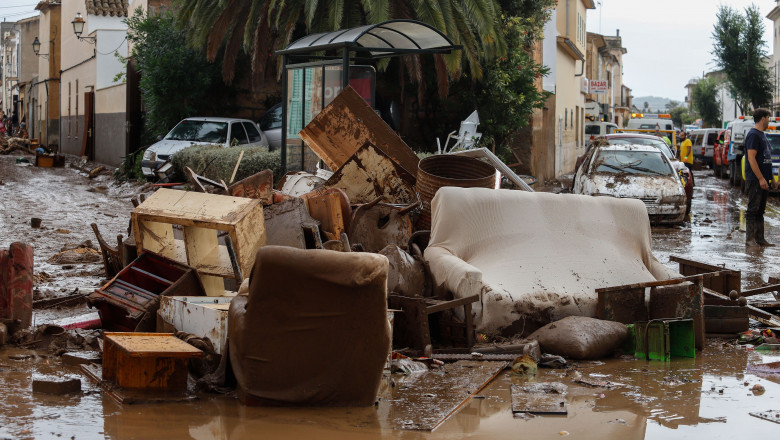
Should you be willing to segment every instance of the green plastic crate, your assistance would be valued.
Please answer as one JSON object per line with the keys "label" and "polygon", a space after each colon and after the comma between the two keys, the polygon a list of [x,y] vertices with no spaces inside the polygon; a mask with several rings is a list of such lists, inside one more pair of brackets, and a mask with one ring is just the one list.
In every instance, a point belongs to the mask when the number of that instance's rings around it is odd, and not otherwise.
{"label": "green plastic crate", "polygon": [[637,322],[634,327],[635,347],[635,357],[643,359],[670,361],[673,356],[680,357],[695,358],[695,335],[693,319],[663,319],[650,321],[648,326],[648,322]]}

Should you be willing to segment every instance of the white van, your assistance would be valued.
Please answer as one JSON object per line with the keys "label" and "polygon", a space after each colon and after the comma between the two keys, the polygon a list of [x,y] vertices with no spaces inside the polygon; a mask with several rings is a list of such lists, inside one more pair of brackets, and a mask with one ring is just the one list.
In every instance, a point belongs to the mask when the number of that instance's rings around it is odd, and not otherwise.
{"label": "white van", "polygon": [[712,128],[706,128],[704,129],[699,129],[691,130],[689,137],[691,141],[694,158],[699,160],[706,165],[712,167],[713,165],[714,145],[722,129]]}
{"label": "white van", "polygon": [[585,131],[585,135],[591,140],[597,137],[605,135],[614,133],[618,128],[616,124],[609,122],[586,122],[584,127]]}

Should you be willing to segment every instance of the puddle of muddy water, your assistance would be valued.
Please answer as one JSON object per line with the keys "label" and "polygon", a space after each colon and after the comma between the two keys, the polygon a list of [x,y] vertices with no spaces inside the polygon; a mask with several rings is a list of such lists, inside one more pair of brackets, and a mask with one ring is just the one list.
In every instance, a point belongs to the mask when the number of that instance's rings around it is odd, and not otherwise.
{"label": "puddle of muddy water", "polygon": [[[83,394],[67,397],[34,395],[30,392],[32,375],[57,372],[78,374],[74,367],[62,366],[58,358],[34,358],[18,361],[9,359],[9,354],[33,353],[25,350],[7,349],[0,352],[0,388],[6,390],[0,405],[0,438],[43,438],[60,434],[64,437],[125,439],[134,438],[200,439],[225,438],[236,439],[265,438],[365,439],[374,438],[435,439],[462,438],[485,439],[516,439],[521,432],[523,438],[559,438],[566,432],[573,438],[591,439],[742,438],[746,431],[756,436],[776,436],[776,425],[750,416],[749,412],[780,408],[780,377],[761,377],[744,373],[748,363],[772,362],[780,357],[745,351],[740,347],[710,339],[707,348],[695,359],[675,360],[669,363],[635,360],[611,359],[595,365],[583,365],[576,369],[581,376],[623,384],[615,389],[593,388],[574,383],[572,372],[540,369],[535,382],[558,381],[567,385],[568,416],[537,416],[526,420],[512,416],[510,386],[520,380],[504,373],[434,432],[392,430],[392,406],[381,400],[378,406],[365,408],[269,408],[243,407],[231,396],[202,395],[200,400],[190,403],[119,405],[101,394],[90,381],[82,376]],[[765,387],[764,394],[756,395],[749,388],[758,383]]]}

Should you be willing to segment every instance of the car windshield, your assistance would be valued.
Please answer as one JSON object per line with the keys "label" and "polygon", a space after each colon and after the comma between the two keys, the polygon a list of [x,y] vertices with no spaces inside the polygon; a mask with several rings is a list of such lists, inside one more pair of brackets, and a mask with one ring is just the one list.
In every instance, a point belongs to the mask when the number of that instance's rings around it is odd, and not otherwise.
{"label": "car windshield", "polygon": [[780,133],[776,133],[778,134],[767,134],[767,137],[770,143],[771,153],[771,154],[776,155],[780,155]]}
{"label": "car windshield", "polygon": [[673,175],[673,171],[660,152],[637,151],[621,150],[602,150],[594,160],[595,167],[594,171],[598,173],[646,175]]}
{"label": "car windshield", "polygon": [[195,120],[183,120],[164,138],[168,140],[177,140],[199,142],[204,142],[220,144],[225,143],[227,138],[227,123],[223,122],[197,121]]}
{"label": "car windshield", "polygon": [[667,158],[671,159],[675,158],[673,154],[666,143],[662,140],[658,139],[644,138],[637,138],[627,137],[623,138],[617,137],[612,137],[608,139],[610,144],[616,145],[621,144],[625,145],[626,144],[647,145],[655,147],[659,149]]}
{"label": "car windshield", "polygon": [[585,134],[588,135],[599,135],[600,133],[600,125],[586,125],[585,128]]}

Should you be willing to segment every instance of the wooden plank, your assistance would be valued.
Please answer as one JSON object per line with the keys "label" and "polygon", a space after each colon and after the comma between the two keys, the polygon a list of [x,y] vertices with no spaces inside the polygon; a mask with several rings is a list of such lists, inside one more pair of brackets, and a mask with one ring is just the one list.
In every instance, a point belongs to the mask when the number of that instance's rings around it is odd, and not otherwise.
{"label": "wooden plank", "polygon": [[[202,267],[206,267],[213,270],[218,268],[229,271],[226,273],[232,277],[232,270],[226,248],[223,257],[220,251],[219,241],[216,230],[192,226],[184,226],[183,229],[185,246],[187,255],[187,260],[191,266],[196,267],[200,272]],[[201,272],[199,274],[205,290],[208,296],[223,296],[225,291],[223,278],[217,276],[211,275]]]}
{"label": "wooden plank", "polygon": [[133,216],[149,221],[178,224],[185,226],[196,226],[227,230],[224,226],[232,226],[248,213],[262,206],[260,200],[221,195],[174,190],[165,188],[160,188],[131,212]]}
{"label": "wooden plank", "polygon": [[429,304],[425,309],[426,314],[431,314],[461,306],[475,302],[479,300],[479,295],[474,295],[467,297],[453,300],[445,301],[428,299],[425,301]]}
{"label": "wooden plank", "polygon": [[[772,327],[780,326],[780,317],[760,309],[751,305],[747,305],[750,318]],[[719,293],[705,287],[703,290],[704,294],[716,297],[721,299],[728,300],[728,296]]]}
{"label": "wooden plank", "polygon": [[747,297],[765,293],[780,291],[780,284],[773,284],[769,285],[751,289],[741,291],[741,296]]}
{"label": "wooden plank", "polygon": [[256,254],[259,248],[267,244],[268,237],[265,224],[264,210],[259,200],[255,200],[257,203],[252,210],[245,213],[241,220],[236,223],[235,229],[230,231],[230,236],[241,271],[244,277],[248,277],[254,265]]}
{"label": "wooden plank", "polygon": [[[392,378],[395,386],[388,391],[389,396],[381,396],[379,413],[388,414],[388,428],[400,430],[413,430],[432,431],[463,407],[471,398],[487,386],[508,364],[504,362],[480,361],[459,361],[452,364],[446,364],[440,369],[406,376],[394,374]],[[383,411],[382,405],[389,405],[388,411]]]}
{"label": "wooden plank", "polygon": [[512,413],[516,413],[566,415],[568,412],[566,402],[567,386],[558,382],[545,383],[528,383],[524,385],[511,384]]}
{"label": "wooden plank", "polygon": [[698,283],[703,279],[718,277],[724,275],[722,272],[711,272],[678,278],[640,283],[617,286],[613,286],[595,289],[596,293],[609,292],[632,289],[663,286],[667,286],[681,283],[687,281]]}
{"label": "wooden plank", "polygon": [[332,170],[337,170],[366,142],[376,145],[380,150],[397,163],[412,177],[412,185],[416,179],[419,159],[409,147],[375,112],[358,93],[348,86],[299,133],[301,138],[326,164]]}
{"label": "wooden plank", "polygon": [[111,332],[104,333],[104,341],[115,344],[118,349],[128,353],[132,356],[145,357],[159,356],[189,358],[197,358],[203,355],[202,351],[168,333],[145,333],[141,332],[133,333]]}
{"label": "wooden plank", "polygon": [[135,217],[133,220],[133,226],[136,237],[136,241],[139,255],[144,250],[156,253],[165,257],[179,262],[186,263],[186,255],[181,253],[174,237],[172,224],[146,220],[141,218]]}
{"label": "wooden plank", "polygon": [[343,190],[351,203],[356,204],[368,203],[381,196],[384,203],[409,204],[417,202],[416,190],[414,185],[415,179],[405,170],[375,145],[368,143],[359,148],[323,185],[324,188],[337,188]]}
{"label": "wooden plank", "polygon": [[306,202],[310,215],[321,223],[320,230],[327,236],[328,240],[340,240],[341,234],[346,231],[344,215],[342,211],[342,196],[335,190],[332,192],[316,196],[306,199]]}

